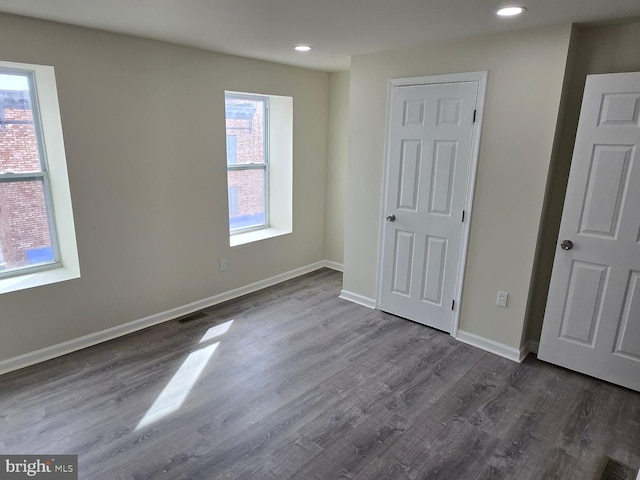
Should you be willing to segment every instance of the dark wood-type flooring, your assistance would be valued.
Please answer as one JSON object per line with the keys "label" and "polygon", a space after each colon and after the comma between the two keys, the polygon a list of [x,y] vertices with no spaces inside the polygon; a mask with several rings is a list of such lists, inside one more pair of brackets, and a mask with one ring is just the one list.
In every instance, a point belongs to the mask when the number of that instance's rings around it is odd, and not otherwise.
{"label": "dark wood-type flooring", "polygon": [[529,358],[521,365],[459,342],[444,333],[339,299],[342,275],[329,270],[321,270],[210,309],[206,317],[187,323],[171,322],[0,377],[0,453],[33,454],[78,454],[81,480],[144,479],[323,479],[443,479],[466,480],[495,479],[593,479],[604,454],[636,468],[640,465],[640,394]]}

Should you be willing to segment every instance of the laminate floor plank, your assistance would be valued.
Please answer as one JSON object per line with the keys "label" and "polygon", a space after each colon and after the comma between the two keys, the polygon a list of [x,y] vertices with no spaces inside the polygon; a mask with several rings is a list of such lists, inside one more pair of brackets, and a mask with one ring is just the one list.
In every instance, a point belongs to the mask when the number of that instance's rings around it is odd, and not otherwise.
{"label": "laminate floor plank", "polygon": [[246,473],[246,469],[251,467],[254,457],[259,456],[267,449],[278,448],[282,442],[291,442],[290,437],[297,429],[316,414],[317,410],[327,408],[337,401],[338,397],[332,392],[316,387],[300,397],[282,406],[280,410],[264,418],[255,425],[237,433],[228,439],[215,450],[203,464],[194,471],[195,478],[204,478],[207,473],[214,471],[223,478],[234,478]]}
{"label": "laminate floor plank", "polygon": [[367,416],[366,421],[360,422],[334,442],[327,447],[326,451],[322,456],[318,456],[303,469],[296,474],[298,478],[316,477],[321,478],[353,478],[366,466],[370,459],[382,455],[402,434],[408,427],[408,422],[403,418],[385,409],[381,408]]}
{"label": "laminate floor plank", "polygon": [[502,471],[496,468],[491,465],[487,464],[484,468],[481,469],[476,477],[471,477],[475,480],[501,480],[505,478],[506,474]]}
{"label": "laminate floor plank", "polygon": [[341,274],[324,269],[204,310],[203,317],[187,322],[171,321],[0,377],[0,453],[23,454],[53,453],[79,454],[80,479],[95,480],[285,480],[289,479],[434,480],[588,480],[593,478],[603,456],[608,455],[635,468],[640,466],[640,394],[530,358],[521,365],[459,342],[445,333],[340,299]]}
{"label": "laminate floor plank", "polygon": [[410,467],[410,477],[423,480],[454,480],[474,477],[480,469],[484,467],[486,457],[493,452],[498,443],[499,439],[467,423],[454,423],[447,426],[446,431],[432,441],[429,449],[432,459],[428,462],[419,463]]}
{"label": "laminate floor plank", "polygon": [[366,480],[370,479],[385,480],[411,480],[407,473],[407,467],[394,462],[390,462],[384,461],[376,457],[373,461],[368,462],[362,470],[354,478],[354,480]]}
{"label": "laminate floor plank", "polygon": [[284,478],[296,478],[296,474],[300,469],[325,451],[324,448],[298,434],[294,434],[287,442],[282,442],[280,446],[270,451],[266,452],[258,459],[254,463],[262,463],[265,467],[265,471],[277,479]]}

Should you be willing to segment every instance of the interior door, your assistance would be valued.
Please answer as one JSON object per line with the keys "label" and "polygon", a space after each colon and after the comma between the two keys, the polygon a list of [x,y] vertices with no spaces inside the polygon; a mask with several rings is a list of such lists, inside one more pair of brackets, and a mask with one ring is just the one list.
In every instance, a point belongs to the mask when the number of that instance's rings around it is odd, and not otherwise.
{"label": "interior door", "polygon": [[453,302],[459,277],[464,214],[469,182],[478,82],[461,82],[406,86],[397,86],[392,88],[389,120],[388,163],[384,209],[386,220],[382,235],[381,275],[378,308],[383,310],[447,332],[451,332]]}
{"label": "interior door", "polygon": [[640,391],[640,166],[638,156],[640,144],[640,73],[593,75],[587,78],[552,275],[539,352],[540,359]]}

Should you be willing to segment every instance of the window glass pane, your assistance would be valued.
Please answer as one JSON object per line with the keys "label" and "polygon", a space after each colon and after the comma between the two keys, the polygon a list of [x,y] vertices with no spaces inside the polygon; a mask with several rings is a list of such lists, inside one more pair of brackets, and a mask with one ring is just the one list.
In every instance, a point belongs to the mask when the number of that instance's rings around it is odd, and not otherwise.
{"label": "window glass pane", "polygon": [[[228,163],[232,164],[263,163],[267,163],[265,138],[266,128],[265,112],[267,99],[258,99],[239,97],[227,94],[225,98],[226,126],[228,157]],[[234,139],[234,148],[235,158],[229,157],[229,139],[232,135]]]}
{"label": "window glass pane", "polygon": [[24,173],[41,171],[41,161],[34,122],[28,75],[8,74],[0,72],[0,173]]}
{"label": "window glass pane", "polygon": [[228,188],[229,217],[238,215],[238,186],[233,186]]}
{"label": "window glass pane", "polygon": [[8,271],[26,267],[54,262],[55,259],[43,185],[41,180],[25,180],[27,181],[0,182],[0,248],[2,249],[0,271]]}
{"label": "window glass pane", "polygon": [[264,168],[256,169],[228,171],[229,202],[230,208],[230,230],[236,230],[242,228],[246,228],[262,226],[266,223],[265,185],[266,173]]}
{"label": "window glass pane", "polygon": [[227,164],[233,164],[237,163],[237,146],[236,135],[226,135],[227,157]]}

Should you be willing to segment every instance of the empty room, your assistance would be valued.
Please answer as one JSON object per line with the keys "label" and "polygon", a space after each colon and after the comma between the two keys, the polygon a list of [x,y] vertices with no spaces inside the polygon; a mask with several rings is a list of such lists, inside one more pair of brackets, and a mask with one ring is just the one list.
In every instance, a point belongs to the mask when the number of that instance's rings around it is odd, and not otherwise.
{"label": "empty room", "polygon": [[640,39],[640,2],[628,0],[453,1],[159,0],[0,0],[0,479],[43,478],[102,480],[180,479],[640,480]]}

